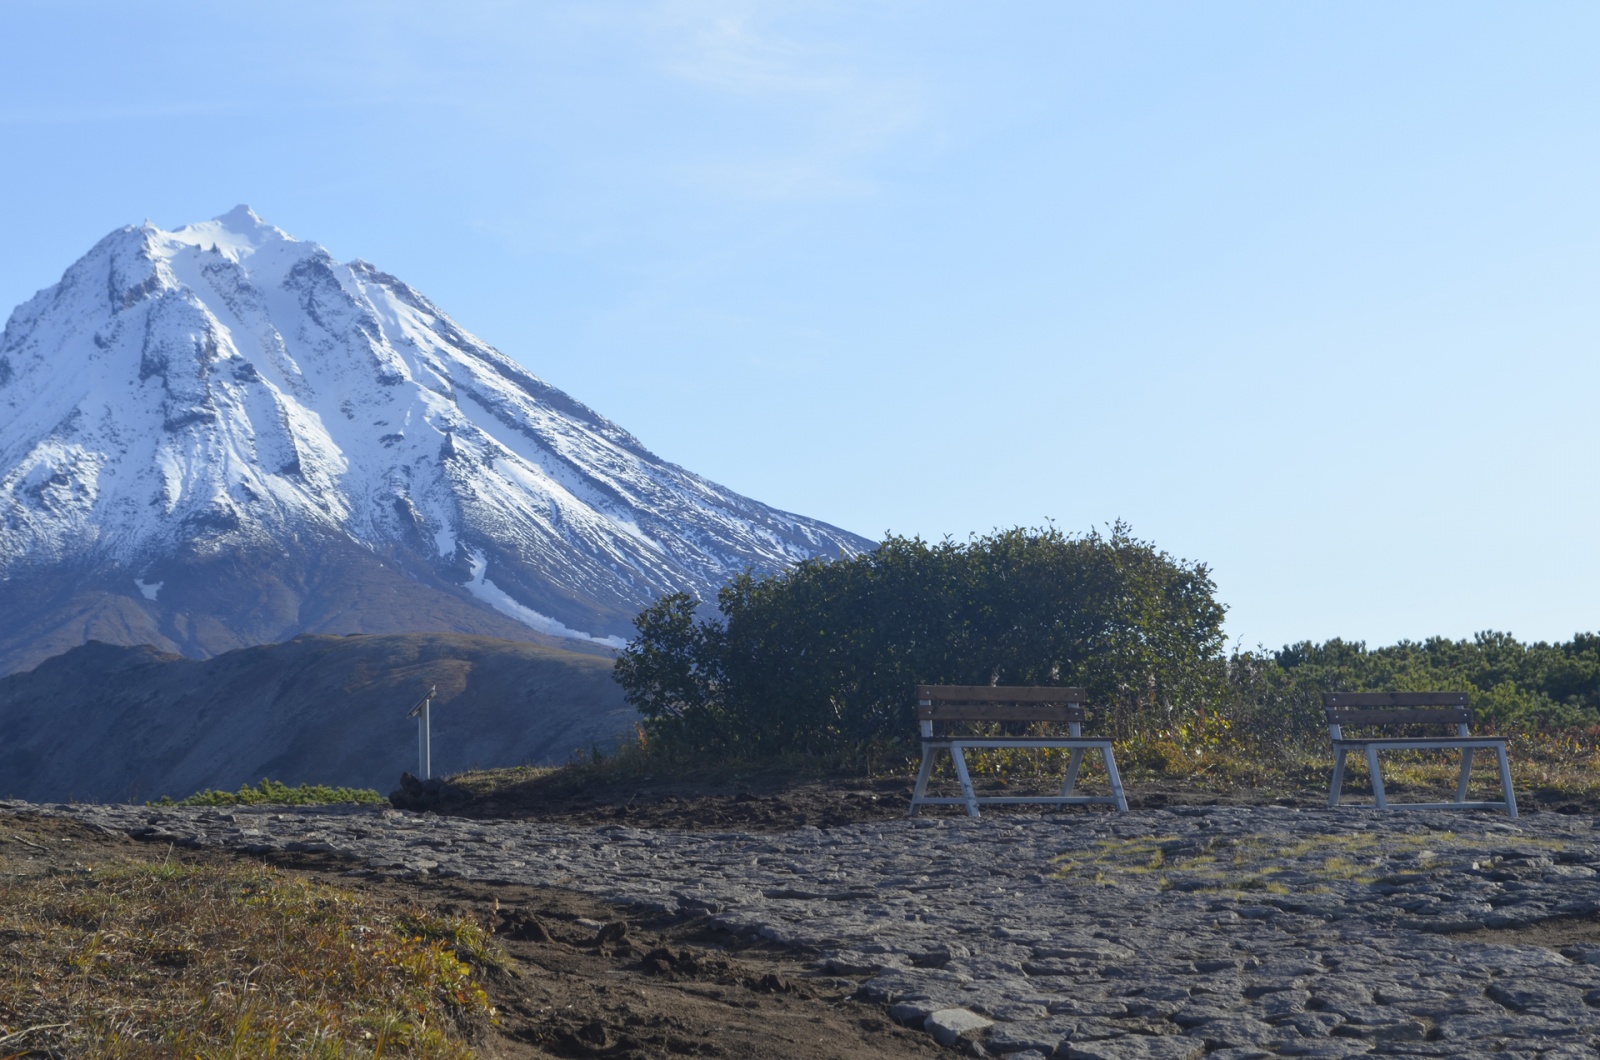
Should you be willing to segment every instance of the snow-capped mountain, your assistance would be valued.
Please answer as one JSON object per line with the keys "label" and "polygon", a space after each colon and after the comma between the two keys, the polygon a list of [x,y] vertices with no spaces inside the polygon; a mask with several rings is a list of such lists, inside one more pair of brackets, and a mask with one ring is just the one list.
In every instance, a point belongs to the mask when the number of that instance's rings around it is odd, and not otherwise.
{"label": "snow-capped mountain", "polygon": [[435,629],[618,646],[638,609],[663,591],[685,589],[709,599],[732,573],[871,548],[870,541],[819,522],[771,509],[653,456],[629,433],[478,340],[415,290],[361,260],[341,264],[315,243],[298,241],[241,206],[215,220],[166,231],[147,223],[114,232],[12,315],[0,340],[0,577],[11,607],[0,623],[0,673],[95,637],[202,655],[304,633]]}

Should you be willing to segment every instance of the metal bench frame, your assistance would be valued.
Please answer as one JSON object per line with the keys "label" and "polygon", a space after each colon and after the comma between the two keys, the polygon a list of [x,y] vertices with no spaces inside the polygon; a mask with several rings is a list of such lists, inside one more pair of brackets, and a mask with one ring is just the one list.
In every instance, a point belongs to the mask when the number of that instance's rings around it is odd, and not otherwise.
{"label": "metal bench frame", "polygon": [[[1373,788],[1375,809],[1504,809],[1510,818],[1518,817],[1508,760],[1506,739],[1470,736],[1466,692],[1429,692],[1425,693],[1324,693],[1323,703],[1335,757],[1329,800],[1329,808],[1339,806],[1347,752],[1363,751]],[[1442,803],[1389,803],[1385,791],[1378,758],[1379,750],[1460,749],[1462,757],[1455,801]],[[1477,749],[1493,749],[1497,754],[1503,797],[1501,801],[1467,801],[1469,774]],[[1455,725],[1455,736],[1348,738],[1343,735],[1344,726],[1378,726],[1404,724]]]}
{"label": "metal bench frame", "polygon": [[[1082,688],[1002,686],[915,686],[922,744],[921,761],[908,815],[913,817],[923,805],[965,805],[969,817],[979,817],[979,804],[1017,804],[1076,805],[1106,803],[1125,813],[1128,809],[1110,740],[1083,737],[1081,733],[1085,695]],[[977,796],[970,778],[964,754],[966,747],[994,747],[1031,749],[1068,748],[1069,761],[1060,795],[1006,796]],[[935,735],[934,722],[1067,722],[1069,735],[1065,737],[1034,737]],[[1108,775],[1111,794],[1103,797],[1073,794],[1085,751],[1100,751]],[[927,796],[926,791],[936,753],[949,752],[962,793],[960,797]]]}

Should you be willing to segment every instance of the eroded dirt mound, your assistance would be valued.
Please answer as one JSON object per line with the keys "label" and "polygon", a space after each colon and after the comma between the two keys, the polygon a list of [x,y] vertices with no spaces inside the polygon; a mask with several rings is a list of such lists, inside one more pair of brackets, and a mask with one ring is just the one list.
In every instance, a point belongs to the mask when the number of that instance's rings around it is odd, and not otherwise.
{"label": "eroded dirt mound", "polygon": [[[494,1058],[540,1058],[783,1057],[801,1060],[938,1057],[951,1055],[923,1033],[896,1025],[879,1006],[853,1000],[854,982],[817,972],[807,954],[751,943],[712,929],[703,918],[655,918],[618,910],[585,896],[554,888],[444,880],[351,879],[343,875],[351,865],[329,855],[295,854],[272,859],[279,868],[387,900],[398,906],[472,917],[494,929],[495,939],[511,957],[508,971],[485,967],[477,972],[499,1015],[474,1047],[477,1055]],[[0,872],[50,876],[126,861],[199,860],[238,856],[137,841],[68,819],[25,813],[0,813]],[[38,1041],[18,1042],[25,1055],[57,1055],[25,1050],[48,1045],[42,1033]]]}
{"label": "eroded dirt mound", "polygon": [[624,780],[590,779],[579,785],[556,773],[510,784],[492,785],[461,778],[473,797],[438,807],[440,812],[479,818],[535,819],[575,824],[622,824],[647,828],[662,827],[701,831],[784,831],[808,826],[827,827],[905,816],[911,788],[906,778],[838,778],[810,779],[758,774],[733,777],[628,778]]}

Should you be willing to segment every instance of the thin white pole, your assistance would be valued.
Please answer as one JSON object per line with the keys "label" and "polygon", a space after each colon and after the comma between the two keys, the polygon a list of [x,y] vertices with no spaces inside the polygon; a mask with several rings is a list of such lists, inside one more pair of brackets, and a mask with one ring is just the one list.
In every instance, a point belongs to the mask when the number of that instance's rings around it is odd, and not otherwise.
{"label": "thin white pole", "polygon": [[431,696],[424,703],[420,717],[420,721],[422,729],[421,742],[421,762],[420,762],[423,780],[431,779],[431,731],[430,718]]}
{"label": "thin white pole", "polygon": [[423,780],[431,779],[431,701],[438,689],[434,685],[420,702],[408,712],[408,716],[417,716],[419,726],[419,772]]}

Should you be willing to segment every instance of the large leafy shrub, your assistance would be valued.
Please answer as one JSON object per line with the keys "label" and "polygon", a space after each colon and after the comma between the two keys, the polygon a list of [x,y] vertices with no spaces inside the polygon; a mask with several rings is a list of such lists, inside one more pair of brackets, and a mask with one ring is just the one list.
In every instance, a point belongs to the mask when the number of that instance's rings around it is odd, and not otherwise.
{"label": "large leafy shrub", "polygon": [[1054,528],[1006,530],[957,544],[891,536],[874,552],[848,559],[808,561],[772,577],[739,576],[719,594],[716,616],[704,616],[699,602],[683,594],[663,597],[636,618],[638,635],[620,657],[615,674],[654,738],[689,749],[759,757],[785,753],[829,753],[866,744],[914,740],[914,683],[1084,685],[1099,712],[1096,729],[1123,736],[1137,729],[1179,729],[1215,710],[1223,683],[1221,619],[1208,569],[1161,552],[1118,523],[1107,533],[1068,535]]}

